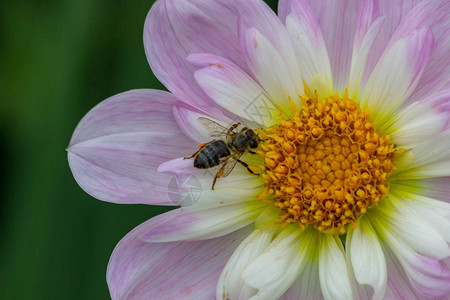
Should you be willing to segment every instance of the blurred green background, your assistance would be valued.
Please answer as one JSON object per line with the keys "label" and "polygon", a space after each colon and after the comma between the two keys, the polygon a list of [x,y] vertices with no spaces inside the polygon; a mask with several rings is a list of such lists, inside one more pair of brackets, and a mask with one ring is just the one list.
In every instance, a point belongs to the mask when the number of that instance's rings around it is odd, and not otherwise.
{"label": "blurred green background", "polygon": [[[1,1],[0,20],[0,234],[0,299],[110,299],[105,277],[109,257],[116,244],[128,231],[154,215],[164,212],[168,208],[137,205],[117,205],[96,200],[85,193],[77,185],[70,172],[65,149],[78,122],[87,112],[102,100],[117,93],[136,88],[165,89],[153,75],[146,60],[142,40],[143,23],[154,0],[45,0],[39,1]],[[277,1],[266,1],[275,9]]]}

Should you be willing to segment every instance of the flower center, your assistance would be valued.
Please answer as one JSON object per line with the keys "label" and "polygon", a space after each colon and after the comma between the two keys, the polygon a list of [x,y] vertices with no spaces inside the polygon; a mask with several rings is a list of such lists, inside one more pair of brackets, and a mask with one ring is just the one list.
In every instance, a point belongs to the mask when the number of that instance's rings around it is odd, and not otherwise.
{"label": "flower center", "polygon": [[389,144],[389,136],[377,133],[367,111],[361,110],[357,104],[345,96],[341,99],[337,96],[325,99],[319,102],[316,93],[312,99],[302,99],[302,112],[296,112],[294,117],[288,120],[282,118],[281,124],[261,131],[264,141],[261,146],[265,163],[263,175],[265,186],[260,196],[266,199],[281,210],[280,217],[283,224],[297,223],[303,228],[307,225],[312,224],[321,232],[345,234],[345,225],[350,224],[356,226],[355,220],[376,204],[387,194],[389,183],[386,179],[393,169],[393,159],[397,151],[393,144]]}

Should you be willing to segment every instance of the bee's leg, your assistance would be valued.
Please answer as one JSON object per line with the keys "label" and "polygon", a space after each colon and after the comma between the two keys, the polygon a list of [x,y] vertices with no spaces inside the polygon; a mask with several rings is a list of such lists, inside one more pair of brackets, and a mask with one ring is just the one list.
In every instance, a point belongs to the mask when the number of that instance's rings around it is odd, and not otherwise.
{"label": "bee's leg", "polygon": [[190,159],[196,157],[197,155],[200,151],[200,150],[196,151],[195,153],[188,157],[184,157],[183,159]]}
{"label": "bee's leg", "polygon": [[251,150],[249,150],[247,151],[251,154],[255,154],[257,153]]}
{"label": "bee's leg", "polygon": [[259,176],[260,175],[255,173],[249,168],[248,164],[240,160],[237,161],[242,165],[247,168],[248,171],[252,174]]}
{"label": "bee's leg", "polygon": [[213,181],[212,185],[211,190],[214,190],[214,188],[217,178],[218,178],[217,173]]}
{"label": "bee's leg", "polygon": [[229,128],[228,132],[229,134],[233,132],[235,128],[239,126],[241,123],[239,122],[234,124]]}
{"label": "bee's leg", "polygon": [[184,159],[190,159],[196,157],[194,156],[198,156],[197,155],[203,147],[207,145],[209,143],[203,143],[199,145],[198,148],[199,150],[197,151],[189,157],[184,157]]}
{"label": "bee's leg", "polygon": [[214,190],[214,187],[217,179],[222,177],[222,176],[224,172],[224,167],[222,167],[216,174],[213,181],[212,186],[212,188],[210,189]]}

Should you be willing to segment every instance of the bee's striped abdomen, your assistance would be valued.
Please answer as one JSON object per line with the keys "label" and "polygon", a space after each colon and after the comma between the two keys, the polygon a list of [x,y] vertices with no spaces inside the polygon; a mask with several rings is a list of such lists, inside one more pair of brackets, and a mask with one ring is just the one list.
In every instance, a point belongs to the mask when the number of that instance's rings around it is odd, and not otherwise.
{"label": "bee's striped abdomen", "polygon": [[213,141],[204,146],[200,151],[195,158],[194,163],[194,167],[202,169],[210,168],[216,166],[220,164],[220,158],[228,156],[231,154],[225,142],[221,140],[216,140],[218,141]]}

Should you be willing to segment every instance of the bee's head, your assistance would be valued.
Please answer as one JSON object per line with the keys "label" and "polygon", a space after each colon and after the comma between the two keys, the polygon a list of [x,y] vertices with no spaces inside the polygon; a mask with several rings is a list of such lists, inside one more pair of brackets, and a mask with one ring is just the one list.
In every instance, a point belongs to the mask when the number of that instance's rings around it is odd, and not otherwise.
{"label": "bee's head", "polygon": [[257,134],[251,129],[247,129],[245,133],[248,139],[248,143],[249,147],[253,149],[258,147],[259,142],[259,138]]}

